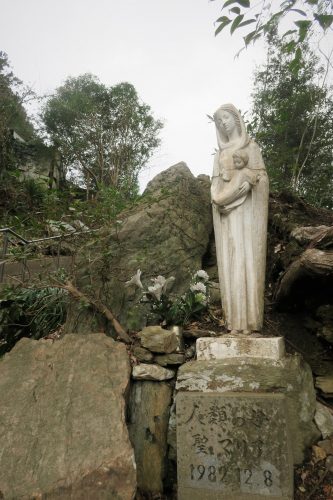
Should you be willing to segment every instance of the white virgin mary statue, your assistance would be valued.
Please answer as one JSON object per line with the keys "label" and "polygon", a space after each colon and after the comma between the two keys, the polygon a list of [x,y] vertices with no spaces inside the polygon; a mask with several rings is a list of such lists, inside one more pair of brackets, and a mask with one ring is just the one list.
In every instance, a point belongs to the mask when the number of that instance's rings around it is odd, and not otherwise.
{"label": "white virgin mary statue", "polygon": [[249,331],[258,331],[262,330],[263,318],[267,231],[268,201],[269,190],[266,169],[258,146],[247,134],[243,120],[238,110],[231,104],[224,104],[215,112],[214,117],[217,134],[218,150],[215,155],[211,191],[218,268],[222,302],[226,323],[228,330]]}

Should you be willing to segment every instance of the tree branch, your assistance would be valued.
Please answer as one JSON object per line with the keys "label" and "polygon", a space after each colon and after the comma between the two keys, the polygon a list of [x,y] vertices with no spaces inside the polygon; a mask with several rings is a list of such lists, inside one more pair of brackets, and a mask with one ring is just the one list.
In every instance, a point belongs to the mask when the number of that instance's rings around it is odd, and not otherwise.
{"label": "tree branch", "polygon": [[97,311],[107,318],[112,324],[117,334],[122,341],[126,343],[131,343],[131,339],[124,329],[115,317],[111,310],[98,300],[93,299],[89,297],[75,287],[71,281],[68,281],[64,284],[56,284],[57,287],[62,288],[68,291],[74,299],[81,301],[88,305],[93,307]]}

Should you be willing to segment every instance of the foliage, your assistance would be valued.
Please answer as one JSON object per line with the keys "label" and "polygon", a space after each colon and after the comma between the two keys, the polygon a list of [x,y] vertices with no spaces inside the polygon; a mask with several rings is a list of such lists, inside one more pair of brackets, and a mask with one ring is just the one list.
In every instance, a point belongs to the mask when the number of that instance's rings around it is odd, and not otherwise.
{"label": "foliage", "polygon": [[276,190],[288,189],[306,198],[307,202],[333,209],[332,193],[333,189],[332,167],[333,163],[333,101],[332,90],[323,83],[317,82],[321,78],[324,83],[325,71],[309,48],[303,43],[303,51],[308,53],[297,71],[291,71],[290,66],[291,56],[284,41],[275,34],[271,34],[268,39],[268,61],[255,72],[252,115],[249,126],[249,131],[256,139],[260,145],[269,174],[271,187]]}
{"label": "foliage", "polygon": [[149,106],[140,102],[135,88],[130,83],[121,83],[111,87],[104,86],[94,75],[87,74],[74,78],[68,78],[63,86],[59,87],[45,105],[42,116],[47,131],[53,143],[60,151],[65,166],[87,190],[99,191],[103,186],[115,189],[127,197],[136,192],[138,175],[159,143],[157,135],[162,126],[161,122],[154,119]]}
{"label": "foliage", "polygon": [[247,26],[251,26],[250,31],[243,37],[245,49],[250,43],[254,43],[259,39],[263,37],[271,31],[277,25],[281,25],[282,20],[286,17],[292,19],[297,15],[297,20],[293,22],[295,28],[284,31],[283,36],[289,35],[293,35],[294,39],[289,42],[289,49],[293,56],[293,62],[294,66],[298,66],[302,58],[302,43],[307,40],[311,32],[319,27],[324,33],[333,25],[333,5],[332,0],[273,0],[269,3],[264,0],[260,0],[256,2],[249,0],[228,0],[223,3],[222,10],[224,15],[217,19],[218,26],[215,31],[215,36],[228,26],[230,27],[230,33],[232,34],[237,30]]}
{"label": "foliage", "polygon": [[15,344],[19,340],[23,337],[38,339],[45,336],[54,331],[64,323],[66,315],[66,311],[68,303],[68,295],[65,290],[58,288],[48,287],[41,289],[14,287],[9,286],[1,290],[0,309],[0,354],[9,351]]}
{"label": "foliage", "polygon": [[14,130],[25,139],[31,139],[34,135],[34,130],[28,119],[22,103],[33,95],[31,91],[23,86],[22,82],[14,75],[10,68],[7,54],[0,50],[0,178],[2,179],[5,172],[15,166],[15,152],[13,148],[12,131]]}
{"label": "foliage", "polygon": [[[171,298],[168,293],[168,284],[174,281],[174,277],[167,278],[160,276],[152,279],[153,285],[148,287],[148,290],[144,292],[144,297],[143,301],[149,303],[152,313],[159,318],[160,322],[164,325],[184,325],[192,318],[198,318],[203,312],[207,310],[208,302],[209,277],[205,271],[199,269],[192,277],[189,288],[181,297]],[[127,282],[127,286],[135,285],[142,289],[143,288],[140,277],[142,272],[139,269],[136,274]]]}

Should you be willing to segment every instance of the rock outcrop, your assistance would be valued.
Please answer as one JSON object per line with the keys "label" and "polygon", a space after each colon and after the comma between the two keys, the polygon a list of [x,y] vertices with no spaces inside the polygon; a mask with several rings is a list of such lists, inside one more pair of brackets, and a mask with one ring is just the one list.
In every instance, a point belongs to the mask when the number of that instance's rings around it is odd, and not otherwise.
{"label": "rock outcrop", "polygon": [[[151,285],[151,278],[161,275],[166,277],[175,276],[171,293],[182,293],[188,286],[191,275],[202,266],[202,261],[207,249],[212,228],[211,208],[208,176],[194,177],[185,163],[179,163],[156,176],[149,184],[138,204],[130,209],[119,214],[117,223],[110,228],[106,228],[84,247],[78,256],[76,282],[79,289],[102,299],[106,306],[110,307],[125,328],[139,330],[146,325],[147,309],[139,303],[143,292],[133,287],[126,287],[125,284],[140,268],[142,272],[141,278],[144,286]],[[82,333],[93,331],[108,330],[102,317],[93,317],[74,303],[68,315],[66,330]]]}

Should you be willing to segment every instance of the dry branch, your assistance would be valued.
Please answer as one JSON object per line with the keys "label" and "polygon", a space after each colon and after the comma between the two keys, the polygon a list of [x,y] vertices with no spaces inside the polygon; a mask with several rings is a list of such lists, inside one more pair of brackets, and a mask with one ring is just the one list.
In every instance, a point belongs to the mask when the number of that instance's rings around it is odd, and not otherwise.
{"label": "dry branch", "polygon": [[60,287],[68,291],[71,295],[75,299],[83,302],[88,305],[92,307],[106,317],[112,324],[116,332],[120,339],[126,343],[131,343],[131,339],[124,329],[115,317],[109,308],[106,307],[103,303],[98,300],[93,299],[89,297],[79,290],[68,280],[65,284]]}

